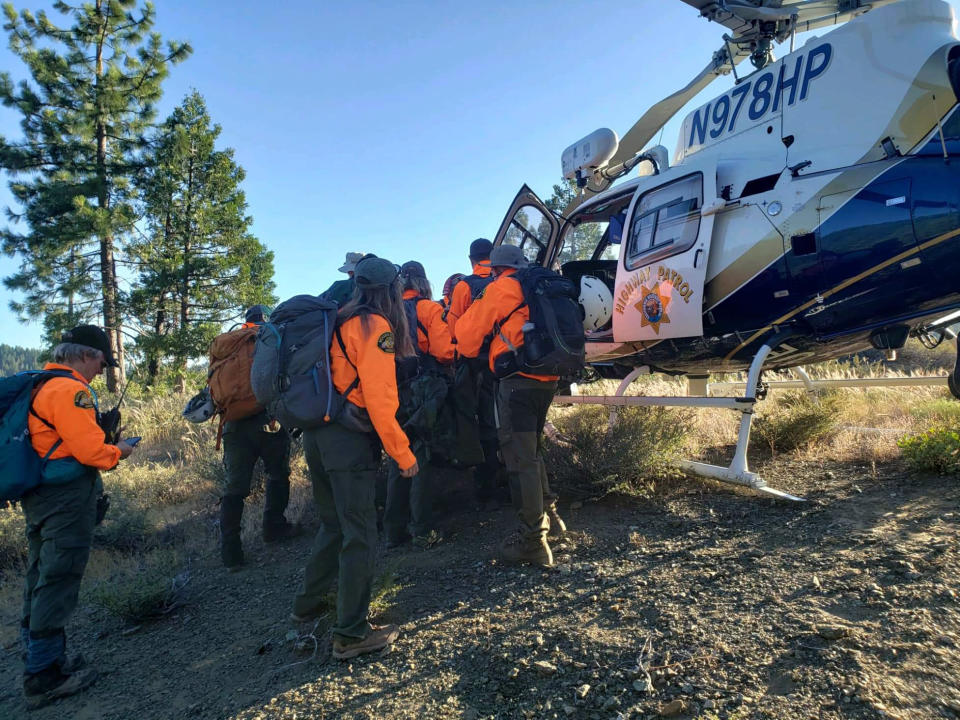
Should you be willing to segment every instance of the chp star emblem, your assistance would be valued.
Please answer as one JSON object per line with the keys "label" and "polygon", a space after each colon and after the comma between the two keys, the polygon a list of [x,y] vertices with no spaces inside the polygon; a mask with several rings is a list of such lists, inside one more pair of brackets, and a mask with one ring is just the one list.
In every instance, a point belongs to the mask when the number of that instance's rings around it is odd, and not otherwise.
{"label": "chp star emblem", "polygon": [[641,312],[641,327],[652,326],[655,332],[659,334],[660,325],[671,323],[667,311],[672,299],[669,292],[661,292],[661,283],[657,282],[652,289],[641,285],[641,300],[633,306]]}

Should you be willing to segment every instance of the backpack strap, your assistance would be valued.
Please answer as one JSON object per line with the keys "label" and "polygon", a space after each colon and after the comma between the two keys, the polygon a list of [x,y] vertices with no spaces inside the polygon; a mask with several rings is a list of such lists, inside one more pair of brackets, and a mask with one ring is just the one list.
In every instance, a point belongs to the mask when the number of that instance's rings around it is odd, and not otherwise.
{"label": "backpack strap", "polygon": [[[33,403],[42,386],[47,382],[57,377],[67,377],[75,379],[73,375],[65,372],[41,372],[44,376],[36,384],[31,392],[31,400],[28,413],[36,418],[50,429],[56,431],[54,425],[37,413],[33,407]],[[58,437],[56,441],[42,458],[42,462],[46,463],[54,452],[62,445],[62,438]],[[95,393],[91,387],[87,384],[83,383],[92,394],[96,397]]]}
{"label": "backpack strap", "polygon": [[354,370],[356,375],[355,379],[350,384],[342,394],[345,399],[352,391],[358,387],[359,383],[359,372],[357,367],[349,358],[340,330],[340,325],[335,326],[335,335],[344,357]]}

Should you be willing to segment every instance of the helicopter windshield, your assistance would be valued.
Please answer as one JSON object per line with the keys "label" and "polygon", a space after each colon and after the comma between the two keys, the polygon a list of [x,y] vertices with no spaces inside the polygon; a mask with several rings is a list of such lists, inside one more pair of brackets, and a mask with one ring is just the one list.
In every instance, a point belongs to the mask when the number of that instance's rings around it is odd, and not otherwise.
{"label": "helicopter windshield", "polygon": [[574,226],[569,226],[561,240],[562,244],[555,263],[561,267],[568,262],[579,261],[615,261],[619,258],[626,212],[629,196],[625,202],[607,206],[591,213]]}

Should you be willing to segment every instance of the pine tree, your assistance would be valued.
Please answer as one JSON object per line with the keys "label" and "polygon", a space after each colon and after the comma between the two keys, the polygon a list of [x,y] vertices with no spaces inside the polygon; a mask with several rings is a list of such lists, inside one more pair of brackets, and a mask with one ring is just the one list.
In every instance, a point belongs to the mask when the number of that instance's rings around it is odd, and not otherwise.
{"label": "pine tree", "polygon": [[129,250],[140,266],[137,287],[131,295],[131,311],[141,325],[137,346],[146,358],[149,376],[155,381],[164,358],[169,358],[181,378],[189,360],[204,355],[213,337],[248,305],[273,302],[273,255],[250,232],[251,221],[241,184],[246,173],[234,162],[232,149],[217,150],[215,145],[222,128],[212,123],[202,96],[193,91],[160,127],[146,170],[138,184],[148,223],[146,235],[132,244]]}
{"label": "pine tree", "polygon": [[[24,320],[43,316],[47,342],[55,343],[61,331],[80,321],[92,321],[100,314],[115,356],[123,360],[121,300],[116,261],[123,241],[135,223],[131,179],[140,168],[140,157],[169,66],[185,59],[192,50],[186,43],[162,43],[159,34],[152,32],[156,12],[149,2],[137,9],[137,0],[97,0],[77,6],[58,0],[53,7],[74,24],[59,28],[44,12],[17,11],[9,4],[3,5],[10,48],[27,65],[32,81],[14,85],[7,73],[0,73],[0,102],[21,112],[23,140],[12,144],[0,136],[0,166],[13,176],[9,189],[23,210],[18,214],[8,209],[8,219],[28,226],[23,234],[8,228],[0,231],[3,252],[20,257],[20,270],[4,281],[8,288],[25,293],[25,299],[11,306]],[[123,377],[123,368],[107,372],[108,387],[114,391]]]}

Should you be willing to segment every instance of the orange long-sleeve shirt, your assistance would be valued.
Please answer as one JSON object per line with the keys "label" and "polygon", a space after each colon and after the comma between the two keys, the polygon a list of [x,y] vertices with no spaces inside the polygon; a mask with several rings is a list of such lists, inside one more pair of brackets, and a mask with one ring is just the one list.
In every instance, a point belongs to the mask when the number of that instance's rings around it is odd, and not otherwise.
{"label": "orange long-sleeve shirt", "polygon": [[359,407],[366,408],[372,423],[386,451],[404,471],[416,463],[409,441],[395,417],[399,406],[394,348],[395,339],[388,321],[380,315],[370,315],[366,332],[358,315],[341,324],[339,330],[347,353],[345,357],[338,340],[334,337],[331,346],[331,372],[335,387],[342,394],[359,375],[359,384],[347,395],[347,399]]}
{"label": "orange long-sleeve shirt", "polygon": [[35,396],[32,406],[34,412],[50,424],[53,429],[32,414],[28,415],[28,428],[34,450],[43,458],[59,439],[63,442],[50,454],[50,459],[73,458],[83,465],[103,470],[114,468],[120,460],[121,450],[116,446],[105,443],[105,434],[97,423],[94,399],[83,378],[76,370],[61,364],[47,363],[43,370],[57,370],[70,372],[73,377],[55,377],[45,382]]}
{"label": "orange long-sleeve shirt", "polygon": [[[522,290],[518,281],[511,277],[517,270],[510,268],[503,271],[485,290],[484,294],[471,304],[458,323],[457,350],[464,357],[477,357],[486,337],[492,335],[489,356],[489,367],[493,372],[495,360],[501,354],[510,350],[501,333],[518,349],[522,347],[524,339],[522,329],[529,319],[529,309],[524,303]],[[554,381],[560,378],[556,376],[517,373],[522,376],[543,381]],[[496,323],[503,323],[499,333],[494,331]]]}
{"label": "orange long-sleeve shirt", "polygon": [[[451,295],[450,304],[446,320],[452,337],[458,342],[456,331],[456,324],[473,302],[470,286],[462,279],[455,287]],[[491,268],[487,265],[474,264],[472,273],[480,277],[489,277],[492,273]]]}
{"label": "orange long-sleeve shirt", "polygon": [[[419,322],[427,330],[425,334],[422,328],[417,328],[418,347],[422,353],[429,354],[442,364],[451,364],[454,357],[454,349],[449,328],[442,318],[443,310],[440,305],[427,299],[423,302],[418,302],[416,310]],[[415,290],[409,289],[403,292],[403,299],[407,300],[419,297]]]}

